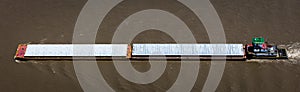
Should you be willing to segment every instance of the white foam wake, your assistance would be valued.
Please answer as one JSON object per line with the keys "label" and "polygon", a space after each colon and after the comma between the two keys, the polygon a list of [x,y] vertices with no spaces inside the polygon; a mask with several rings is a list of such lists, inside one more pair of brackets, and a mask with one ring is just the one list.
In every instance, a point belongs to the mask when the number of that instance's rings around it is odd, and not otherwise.
{"label": "white foam wake", "polygon": [[296,43],[292,43],[284,45],[280,45],[280,47],[286,48],[288,56],[289,59],[292,60],[299,60],[300,62],[300,42],[294,42]]}

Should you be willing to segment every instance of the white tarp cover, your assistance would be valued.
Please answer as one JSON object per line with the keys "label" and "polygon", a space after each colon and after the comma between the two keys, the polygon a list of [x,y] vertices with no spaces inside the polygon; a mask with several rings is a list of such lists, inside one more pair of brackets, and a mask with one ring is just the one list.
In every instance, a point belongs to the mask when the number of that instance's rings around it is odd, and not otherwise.
{"label": "white tarp cover", "polygon": [[133,44],[133,48],[132,53],[133,56],[146,55],[212,55],[210,56],[217,55],[238,56],[240,56],[244,55],[243,46],[243,44]]}
{"label": "white tarp cover", "polygon": [[24,56],[26,57],[27,56],[126,56],[127,54],[127,44],[28,44],[27,47],[26,52]]}

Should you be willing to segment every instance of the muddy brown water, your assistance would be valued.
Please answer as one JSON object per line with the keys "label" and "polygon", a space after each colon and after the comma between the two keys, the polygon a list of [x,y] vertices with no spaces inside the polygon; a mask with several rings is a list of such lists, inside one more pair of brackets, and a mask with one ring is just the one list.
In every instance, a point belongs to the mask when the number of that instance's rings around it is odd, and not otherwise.
{"label": "muddy brown water", "polygon": [[[29,63],[15,63],[13,57],[18,44],[21,43],[72,43],[72,38],[74,26],[77,18],[86,1],[80,0],[0,0],[0,28],[1,32],[0,36],[1,40],[0,57],[0,92],[54,92],[63,92],[67,91],[74,92],[78,92],[83,91],[80,86],[75,74],[72,62],[64,62],[50,61],[46,62],[32,61]],[[300,29],[300,0],[211,0],[222,21],[226,35],[226,39],[228,43],[241,43],[245,44],[251,42],[251,38],[257,36],[265,37],[269,43],[279,44],[285,46],[289,46],[296,45],[291,50],[293,61],[288,60],[283,62],[276,61],[272,62],[251,63],[239,62],[227,62],[222,79],[216,91],[221,92],[299,92],[300,83],[300,66],[298,57],[300,37],[299,35]],[[121,3],[112,9],[99,27],[100,32],[97,35],[96,43],[110,43],[114,31],[120,22],[131,14],[144,9],[160,9],[171,12],[184,21],[192,31],[198,43],[205,43],[209,42],[207,34],[204,27],[195,15],[185,6],[173,0],[147,0],[143,1],[137,0],[129,0]],[[167,63],[167,67],[165,72],[161,78],[153,83],[145,85],[139,85],[128,81],[120,76],[116,71],[112,63],[110,61],[98,63],[105,79],[113,89],[117,91],[138,92],[155,92],[165,91],[172,86],[176,79],[180,68],[180,63],[171,61]],[[147,30],[139,35],[131,42],[138,43],[174,43],[174,40],[166,34],[158,30]],[[197,82],[191,91],[201,91],[209,70],[210,62],[201,62],[201,66]],[[147,61],[131,63],[137,70],[143,72],[147,71],[150,67]]]}

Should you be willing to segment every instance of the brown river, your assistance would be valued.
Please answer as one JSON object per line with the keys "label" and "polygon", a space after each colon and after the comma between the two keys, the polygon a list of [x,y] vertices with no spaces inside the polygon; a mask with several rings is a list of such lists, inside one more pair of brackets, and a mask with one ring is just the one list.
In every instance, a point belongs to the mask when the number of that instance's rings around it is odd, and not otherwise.
{"label": "brown river", "polygon": [[[218,92],[300,92],[300,7],[300,0],[210,0],[217,12],[222,22],[224,29],[227,43],[240,43],[244,44],[251,43],[251,38],[258,36],[264,37],[270,43],[279,45],[281,47],[287,48],[289,56],[289,60],[257,60],[259,63],[246,63],[242,61],[230,61],[226,62],[225,69],[221,80],[216,90]],[[30,61],[26,63],[16,63],[13,58],[18,44],[23,43],[38,43],[42,44],[59,43],[72,43],[73,33],[76,21],[81,10],[87,1],[85,0],[0,0],[0,36],[1,40],[0,57],[0,92],[79,92],[83,91],[77,79],[72,62],[68,61],[56,61],[52,60],[46,61]],[[182,20],[191,30],[198,43],[208,43],[209,41],[205,28],[195,14],[185,6],[174,0],[126,0],[114,7],[106,16],[99,27],[95,43],[110,43],[113,34],[119,24],[131,14],[146,9],[159,9],[171,12]],[[119,75],[111,61],[103,61],[98,63],[99,68],[104,78],[111,88],[118,92],[162,92],[168,90],[173,84],[178,76],[181,63],[176,61],[168,61],[165,71],[161,77],[153,83],[147,84],[136,84],[125,79]],[[146,30],[134,38],[133,43],[175,43],[174,39],[160,30]],[[211,61],[201,61],[199,72],[196,83],[191,91],[197,92],[202,90],[210,68]],[[145,72],[151,67],[148,61],[138,61],[132,63],[136,70]]]}

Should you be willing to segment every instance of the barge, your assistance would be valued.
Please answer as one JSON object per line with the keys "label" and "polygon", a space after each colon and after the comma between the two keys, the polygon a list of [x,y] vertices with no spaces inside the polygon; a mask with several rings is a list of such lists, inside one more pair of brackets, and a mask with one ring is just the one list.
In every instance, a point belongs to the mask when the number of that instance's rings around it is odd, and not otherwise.
{"label": "barge", "polygon": [[242,44],[20,44],[18,47],[14,58],[19,61],[34,60],[38,59],[42,60],[46,59],[51,60],[86,59],[159,59],[166,59],[179,60],[183,59],[190,60],[212,60],[210,59],[219,60],[240,60],[244,61],[250,59],[288,59],[287,54],[285,48],[279,48],[275,45],[270,45],[265,42],[263,38],[259,37],[252,39],[252,43],[244,45]]}

